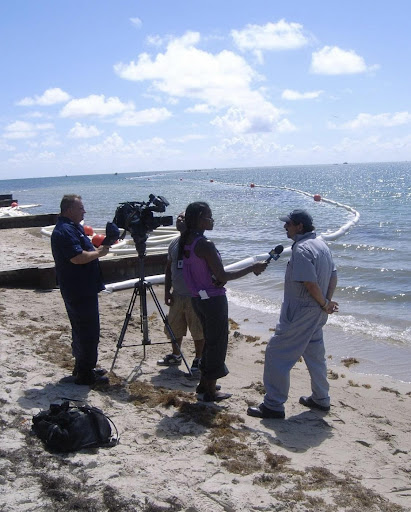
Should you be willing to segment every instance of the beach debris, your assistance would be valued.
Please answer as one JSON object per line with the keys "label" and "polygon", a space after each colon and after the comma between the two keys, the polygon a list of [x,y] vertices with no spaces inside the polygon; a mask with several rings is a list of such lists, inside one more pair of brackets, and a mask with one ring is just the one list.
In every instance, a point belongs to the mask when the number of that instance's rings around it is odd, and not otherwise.
{"label": "beach debris", "polygon": [[264,384],[260,381],[256,381],[258,382],[252,382],[251,384],[247,386],[243,386],[242,389],[252,389],[256,390],[259,394],[264,395],[265,393],[265,389]]}
{"label": "beach debris", "polygon": [[245,335],[245,341],[248,343],[253,343],[259,340],[260,340],[260,336]]}
{"label": "beach debris", "polygon": [[395,394],[397,395],[395,396],[400,396],[401,394],[400,392],[394,389],[390,388],[384,386],[384,387],[381,388],[381,391],[388,392]]}
{"label": "beach debris", "polygon": [[230,330],[235,330],[239,329],[240,325],[236,322],[233,319],[229,318],[229,326]]}
{"label": "beach debris", "polygon": [[356,442],[366,447],[371,447],[372,445],[372,444],[362,440],[356,440]]}
{"label": "beach debris", "polygon": [[[408,454],[408,451],[397,449],[393,452],[393,455],[396,455],[400,453],[403,454]],[[407,489],[402,489],[405,490],[409,490],[409,488],[405,488]]]}
{"label": "beach debris", "polygon": [[341,359],[341,362],[345,365],[343,366],[349,367],[353,364],[358,364],[359,362],[356,358],[352,357],[348,357],[350,358],[345,358]]}
{"label": "beach debris", "polygon": [[340,405],[344,408],[348,408],[354,411],[358,410],[357,409],[341,401],[339,401]]}

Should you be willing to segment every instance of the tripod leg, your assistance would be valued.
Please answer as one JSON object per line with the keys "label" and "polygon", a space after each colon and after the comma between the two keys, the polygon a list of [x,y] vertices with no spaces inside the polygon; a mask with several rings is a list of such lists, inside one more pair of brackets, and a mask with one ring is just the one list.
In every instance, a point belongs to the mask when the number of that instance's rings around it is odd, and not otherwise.
{"label": "tripod leg", "polygon": [[142,344],[144,345],[144,356],[145,354],[145,346],[151,344],[151,341],[149,337],[148,322],[147,303],[146,288],[148,284],[144,281],[140,283],[140,310],[141,326],[141,330],[143,334],[143,340]]}
{"label": "tripod leg", "polygon": [[158,310],[166,328],[170,336],[172,344],[177,348],[181,355],[184,363],[187,369],[190,376],[192,376],[192,372],[181,350],[181,347],[177,344],[176,338],[168,321],[168,319],[164,312],[152,287],[151,283],[146,283],[146,286],[149,290],[153,300]]}
{"label": "tripod leg", "polygon": [[136,284],[134,288],[133,292],[126,314],[125,319],[123,323],[122,329],[117,343],[117,348],[112,364],[110,371],[113,371],[114,366],[120,349],[121,348],[132,313],[139,290]]}

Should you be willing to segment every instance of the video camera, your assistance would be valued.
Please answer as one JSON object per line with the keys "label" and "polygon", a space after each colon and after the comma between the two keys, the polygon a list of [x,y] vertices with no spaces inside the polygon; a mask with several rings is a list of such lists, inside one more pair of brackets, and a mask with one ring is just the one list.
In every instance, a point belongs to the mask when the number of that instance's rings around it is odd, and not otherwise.
{"label": "video camera", "polygon": [[[154,216],[152,212],[164,212],[169,203],[163,196],[155,196],[150,193],[148,202],[128,202],[120,203],[115,213],[113,221],[118,227],[130,232],[135,244],[139,255],[144,255],[146,247],[145,243],[148,237],[148,233],[161,226],[168,226],[173,224],[173,216]],[[122,238],[126,235],[124,231]]]}

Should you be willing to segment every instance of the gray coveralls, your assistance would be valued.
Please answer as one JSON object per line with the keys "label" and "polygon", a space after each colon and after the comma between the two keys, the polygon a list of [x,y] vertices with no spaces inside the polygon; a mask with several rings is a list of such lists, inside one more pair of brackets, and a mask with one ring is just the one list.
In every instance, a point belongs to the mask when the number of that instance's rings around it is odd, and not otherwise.
{"label": "gray coveralls", "polygon": [[264,382],[266,393],[264,399],[264,405],[270,409],[278,411],[284,411],[284,404],[288,397],[290,382],[290,371],[302,355],[311,376],[312,399],[317,403],[324,406],[330,406],[329,389],[322,329],[327,321],[328,316],[311,296],[302,281],[317,282],[325,298],[332,274],[336,271],[330,250],[324,241],[317,238],[315,232],[310,232],[302,235],[297,235],[292,248],[292,254],[285,274],[284,297],[279,320],[274,334],[268,343],[265,355]]}

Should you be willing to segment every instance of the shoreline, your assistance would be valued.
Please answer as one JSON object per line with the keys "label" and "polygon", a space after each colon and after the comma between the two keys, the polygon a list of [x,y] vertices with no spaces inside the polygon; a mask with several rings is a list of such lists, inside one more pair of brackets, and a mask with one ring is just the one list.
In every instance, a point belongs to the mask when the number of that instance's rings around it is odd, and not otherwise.
{"label": "shoreline", "polygon": [[[379,376],[386,377],[405,383],[411,383],[411,374],[409,370],[409,365],[411,361],[411,347],[385,343],[364,334],[346,332],[339,327],[327,324],[324,329],[324,335],[327,355],[330,356],[328,363],[330,367],[342,365],[341,359],[354,357],[360,362],[351,367],[352,372],[362,375]],[[3,231],[4,236],[0,237],[0,251],[2,255],[0,270],[8,270],[14,268],[54,263],[51,252],[49,238],[41,234],[41,228],[17,228]],[[247,334],[263,336],[266,342],[271,336],[279,315],[248,308],[230,299],[230,290],[228,294],[229,306],[229,316],[241,325],[241,329]],[[130,297],[133,289],[129,289]]]}
{"label": "shoreline", "polygon": [[[324,338],[329,367],[342,366],[341,359],[354,358],[359,362],[351,366],[352,372],[362,375],[367,375],[378,378],[379,376],[388,378],[398,382],[411,383],[410,363],[411,359],[411,347],[403,346],[396,344],[387,344],[364,335],[348,333],[333,325],[327,324],[324,328]],[[248,334],[262,336],[267,342],[272,334],[279,315],[256,311],[229,301],[229,315],[240,324],[242,331]]]}

